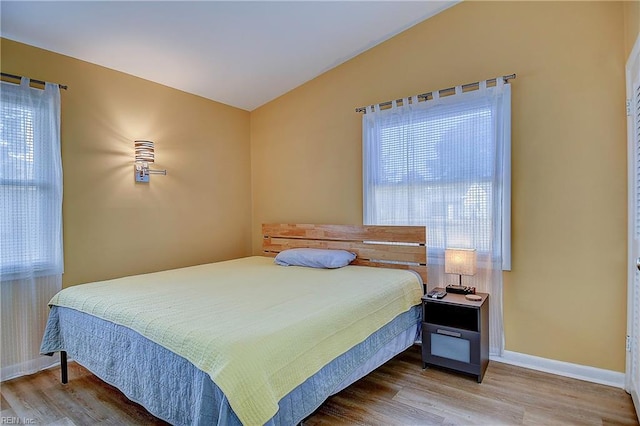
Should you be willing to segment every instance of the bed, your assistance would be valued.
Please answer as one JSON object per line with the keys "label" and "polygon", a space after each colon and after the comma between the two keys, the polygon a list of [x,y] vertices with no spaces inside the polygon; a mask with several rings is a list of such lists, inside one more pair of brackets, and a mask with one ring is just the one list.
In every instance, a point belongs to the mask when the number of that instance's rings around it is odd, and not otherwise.
{"label": "bed", "polygon": [[[426,284],[426,232],[424,227],[282,224],[263,224],[263,255],[70,287],[63,290],[54,297],[41,349],[41,353],[61,352],[63,379],[66,383],[66,354],[158,417],[173,424],[206,425],[297,424],[310,415],[331,395],[338,392],[412,345],[416,339],[420,317],[419,303]],[[357,255],[348,266],[332,269],[277,265],[272,257],[295,248],[345,250]]]}

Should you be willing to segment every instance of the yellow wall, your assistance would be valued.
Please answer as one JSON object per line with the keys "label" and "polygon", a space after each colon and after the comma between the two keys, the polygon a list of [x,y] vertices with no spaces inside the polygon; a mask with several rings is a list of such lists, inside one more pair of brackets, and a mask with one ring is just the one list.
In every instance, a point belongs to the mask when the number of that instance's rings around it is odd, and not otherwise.
{"label": "yellow wall", "polygon": [[625,11],[622,2],[463,2],[414,27],[258,109],[251,113],[253,229],[253,252],[259,253],[261,222],[362,223],[361,115],[353,111],[359,106],[517,72],[512,91],[513,243],[513,271],[504,275],[504,318],[507,350],[617,371],[624,371],[626,320],[626,185],[625,92]]}
{"label": "yellow wall", "polygon": [[[1,71],[68,85],[68,90],[62,92],[62,120],[61,135],[64,182],[63,214],[65,269],[64,286],[104,279],[203,263],[250,254],[250,152],[249,113],[241,110],[105,68],[8,40],[1,39]],[[134,139],[150,139],[156,142],[156,169],[168,169],[168,176],[152,176],[149,184],[135,184],[133,176],[133,143]]]}
{"label": "yellow wall", "polygon": [[625,33],[625,50],[626,54],[625,57],[629,56],[637,39],[640,34],[640,1],[637,0],[633,1],[624,1]]}

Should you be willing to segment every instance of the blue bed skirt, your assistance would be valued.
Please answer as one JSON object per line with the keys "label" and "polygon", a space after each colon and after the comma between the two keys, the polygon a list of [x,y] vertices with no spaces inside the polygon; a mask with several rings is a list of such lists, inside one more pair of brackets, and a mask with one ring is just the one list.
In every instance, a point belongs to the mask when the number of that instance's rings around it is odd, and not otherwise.
{"label": "blue bed skirt", "polygon": [[[52,306],[41,348],[42,354],[64,351],[74,360],[106,382],[118,388],[130,399],[142,405],[155,416],[175,425],[225,425],[234,426],[242,424],[231,408],[225,396],[207,374],[198,369],[187,360],[127,328],[72,309]],[[342,389],[352,376],[358,372],[367,362],[380,357],[380,353],[388,350],[388,345],[403,335],[411,334],[403,349],[412,345],[420,318],[420,308],[416,306],[403,313],[363,341],[325,366],[279,401],[279,410],[267,425],[295,425],[311,414],[331,395]],[[74,385],[71,377],[69,386]],[[394,350],[399,353],[403,348]]]}

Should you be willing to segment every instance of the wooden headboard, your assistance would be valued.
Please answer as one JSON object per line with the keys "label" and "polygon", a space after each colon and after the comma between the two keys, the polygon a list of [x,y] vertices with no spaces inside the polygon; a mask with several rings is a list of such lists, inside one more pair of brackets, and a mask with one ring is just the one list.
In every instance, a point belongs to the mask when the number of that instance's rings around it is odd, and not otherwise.
{"label": "wooden headboard", "polygon": [[354,252],[357,256],[352,265],[383,267],[414,270],[421,276],[426,287],[427,277],[426,226],[337,225],[310,224],[262,224],[263,242],[263,253],[268,256],[274,256],[282,250],[294,248],[308,248],[341,249]]}

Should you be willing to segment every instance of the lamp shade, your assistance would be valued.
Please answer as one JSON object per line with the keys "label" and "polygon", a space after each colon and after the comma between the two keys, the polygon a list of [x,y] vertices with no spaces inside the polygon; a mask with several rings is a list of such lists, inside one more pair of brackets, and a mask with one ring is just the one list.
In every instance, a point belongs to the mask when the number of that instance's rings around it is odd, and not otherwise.
{"label": "lamp shade", "polygon": [[135,162],[141,162],[154,163],[154,142],[145,140],[137,140],[134,142],[135,150]]}
{"label": "lamp shade", "polygon": [[445,273],[474,276],[476,272],[476,249],[445,249]]}

